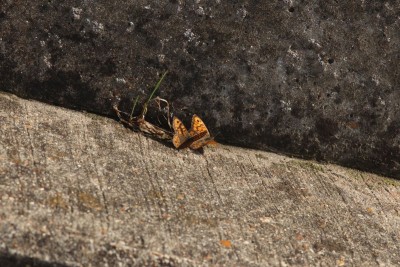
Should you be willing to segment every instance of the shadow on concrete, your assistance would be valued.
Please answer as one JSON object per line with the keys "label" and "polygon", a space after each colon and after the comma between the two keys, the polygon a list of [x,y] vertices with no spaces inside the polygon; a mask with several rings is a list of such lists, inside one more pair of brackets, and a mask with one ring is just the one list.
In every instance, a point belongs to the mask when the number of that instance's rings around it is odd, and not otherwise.
{"label": "shadow on concrete", "polygon": [[61,263],[53,262],[49,262],[45,261],[35,258],[23,256],[17,254],[13,254],[5,252],[0,252],[0,266],[5,267],[28,267],[26,266],[33,267],[67,267],[70,265],[66,265]]}

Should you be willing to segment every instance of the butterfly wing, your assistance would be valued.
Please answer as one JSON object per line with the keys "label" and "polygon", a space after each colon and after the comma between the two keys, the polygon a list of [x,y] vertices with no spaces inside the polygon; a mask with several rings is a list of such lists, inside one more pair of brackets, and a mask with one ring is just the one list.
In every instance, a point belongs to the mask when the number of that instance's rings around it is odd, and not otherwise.
{"label": "butterfly wing", "polygon": [[189,147],[194,150],[198,150],[204,146],[211,144],[214,145],[218,143],[214,141],[214,137],[211,137],[211,136],[205,124],[197,115],[193,115],[192,120],[192,125],[190,131],[190,136],[194,139],[192,143],[191,143]]}
{"label": "butterfly wing", "polygon": [[173,123],[174,135],[172,141],[175,148],[180,148],[183,143],[185,143],[186,140],[190,138],[190,135],[188,131],[184,125],[181,120],[180,120],[176,117],[173,118]]}
{"label": "butterfly wing", "polygon": [[197,134],[193,136],[189,136],[191,137],[189,138],[183,143],[178,147],[178,149],[182,149],[184,148],[191,147],[193,143],[202,138],[205,136],[206,132],[202,132],[202,133]]}
{"label": "butterfly wing", "polygon": [[210,136],[210,134],[206,126],[202,120],[195,114],[194,114],[192,118],[192,122],[190,132],[190,136],[194,137],[195,136],[203,133],[204,132],[205,132],[204,136],[201,138],[209,138]]}

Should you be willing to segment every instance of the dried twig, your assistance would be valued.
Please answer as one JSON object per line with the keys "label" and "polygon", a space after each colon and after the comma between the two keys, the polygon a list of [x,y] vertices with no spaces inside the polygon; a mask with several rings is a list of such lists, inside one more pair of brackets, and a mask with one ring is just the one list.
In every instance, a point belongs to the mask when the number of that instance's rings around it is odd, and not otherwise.
{"label": "dried twig", "polygon": [[[156,85],[149,98],[142,106],[142,110],[139,116],[133,116],[134,110],[136,106],[138,101],[138,96],[135,100],[131,113],[129,114],[120,110],[118,107],[120,100],[117,96],[113,104],[113,108],[118,116],[121,123],[135,131],[139,131],[159,139],[167,140],[171,140],[173,135],[171,132],[166,130],[147,121],[146,121],[145,117],[148,110],[148,106],[151,101],[156,101],[160,111],[161,109],[161,102],[164,102],[166,104],[168,123],[170,126],[169,113],[169,105],[168,101],[159,97],[153,98],[154,94],[158,89],[162,81],[167,73],[167,70],[160,79]],[[127,119],[123,118],[126,117]]]}

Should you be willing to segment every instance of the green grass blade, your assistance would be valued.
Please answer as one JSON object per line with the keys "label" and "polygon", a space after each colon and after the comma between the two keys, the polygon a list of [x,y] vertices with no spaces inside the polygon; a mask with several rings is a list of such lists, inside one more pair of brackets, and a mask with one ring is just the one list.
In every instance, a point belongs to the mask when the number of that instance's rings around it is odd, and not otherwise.
{"label": "green grass blade", "polygon": [[148,104],[152,99],[155,93],[158,89],[159,88],[162,81],[168,72],[169,71],[165,71],[161,78],[160,79],[157,83],[148,100],[143,104],[143,108],[140,116],[143,120],[147,112],[147,108]]}
{"label": "green grass blade", "polygon": [[134,110],[138,101],[139,97],[140,96],[137,96],[134,103],[132,110],[130,114],[130,119],[134,118],[133,117]]}
{"label": "green grass blade", "polygon": [[148,100],[147,99],[147,104],[152,99],[155,93],[158,89],[162,81],[168,72],[169,71],[165,71],[161,78],[160,79],[157,83]]}

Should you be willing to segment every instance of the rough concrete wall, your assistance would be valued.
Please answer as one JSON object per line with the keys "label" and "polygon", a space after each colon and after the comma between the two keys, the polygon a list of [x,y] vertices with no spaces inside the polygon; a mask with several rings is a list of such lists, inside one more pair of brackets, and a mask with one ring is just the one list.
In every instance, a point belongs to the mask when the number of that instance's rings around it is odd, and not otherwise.
{"label": "rough concrete wall", "polygon": [[109,99],[111,94],[122,95],[127,110],[136,96],[145,96],[164,70],[170,71],[160,94],[174,105],[174,112],[183,118],[189,118],[193,112],[201,115],[223,143],[281,152],[301,157],[332,161],[340,164],[400,178],[400,90],[400,74],[398,64],[400,56],[400,6],[398,1],[206,1],[46,1],[29,1],[5,1],[0,7],[0,89],[70,108],[83,109],[100,114],[113,115]]}
{"label": "rough concrete wall", "polygon": [[400,181],[333,165],[294,159],[270,153],[221,145],[215,148],[206,148],[204,154],[196,154],[189,150],[178,151],[167,145],[132,132],[112,120],[90,114],[80,113],[0,93],[0,262],[1,266],[99,266],[197,266],[201,265],[232,266],[378,266],[398,266],[400,262]]}

